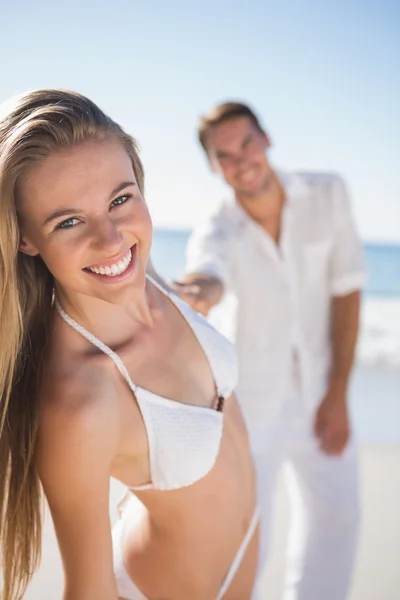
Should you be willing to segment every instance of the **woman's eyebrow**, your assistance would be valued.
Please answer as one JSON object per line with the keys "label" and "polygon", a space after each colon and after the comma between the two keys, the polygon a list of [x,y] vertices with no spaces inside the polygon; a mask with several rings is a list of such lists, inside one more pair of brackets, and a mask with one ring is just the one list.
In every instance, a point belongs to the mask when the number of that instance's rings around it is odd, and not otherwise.
{"label": "woman's eyebrow", "polygon": [[51,214],[49,217],[47,217],[43,223],[43,225],[46,225],[52,221],[58,218],[66,216],[73,214],[81,213],[81,209],[75,208],[63,208],[65,209],[60,209]]}
{"label": "woman's eyebrow", "polygon": [[[46,225],[52,221],[61,217],[68,216],[74,214],[80,213],[82,209],[76,208],[61,208],[53,213],[48,217],[47,217],[43,223],[43,225]],[[136,186],[136,183],[132,181],[126,181],[117,185],[110,194],[109,199],[111,199],[117,194],[124,189],[131,186]]]}
{"label": "woman's eyebrow", "polygon": [[133,181],[126,181],[121,183],[111,192],[110,196],[110,200],[117,194],[124,189],[131,186],[135,186],[137,184]]}

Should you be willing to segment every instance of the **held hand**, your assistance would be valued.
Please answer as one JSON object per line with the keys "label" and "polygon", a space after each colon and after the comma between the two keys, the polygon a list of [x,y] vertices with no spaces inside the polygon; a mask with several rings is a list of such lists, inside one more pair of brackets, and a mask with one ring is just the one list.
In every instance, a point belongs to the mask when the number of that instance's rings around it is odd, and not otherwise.
{"label": "held hand", "polygon": [[320,447],[322,451],[329,455],[336,456],[342,454],[348,444],[350,433],[349,418],[346,397],[346,392],[331,386],[318,408],[316,413],[314,427],[314,432],[320,442]]}
{"label": "held hand", "polygon": [[185,283],[175,281],[170,283],[170,286],[178,296],[179,296],[197,312],[201,314],[206,318],[213,304],[212,300],[207,296],[207,291],[203,289],[197,284]]}

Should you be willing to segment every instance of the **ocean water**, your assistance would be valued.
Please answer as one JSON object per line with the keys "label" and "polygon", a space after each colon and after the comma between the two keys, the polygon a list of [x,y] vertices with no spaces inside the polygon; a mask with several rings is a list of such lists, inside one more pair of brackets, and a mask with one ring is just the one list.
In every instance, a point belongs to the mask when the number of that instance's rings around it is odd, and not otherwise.
{"label": "ocean water", "polygon": [[[400,368],[400,245],[370,244],[365,244],[365,252],[368,274],[367,286],[364,292],[360,334],[357,355],[358,364],[371,366],[384,365],[391,368]],[[155,266],[162,276],[168,280],[179,276],[183,271],[185,260],[185,250],[190,231],[186,230],[170,230],[156,229],[154,235],[152,255]]]}
{"label": "ocean water", "polygon": [[[368,274],[368,281],[364,291],[360,333],[357,354],[357,364],[352,381],[350,399],[355,434],[360,443],[385,444],[400,444],[400,245],[365,244],[365,252]],[[156,269],[167,280],[174,279],[182,273],[185,261],[185,250],[190,231],[156,229],[154,235],[152,257]]]}

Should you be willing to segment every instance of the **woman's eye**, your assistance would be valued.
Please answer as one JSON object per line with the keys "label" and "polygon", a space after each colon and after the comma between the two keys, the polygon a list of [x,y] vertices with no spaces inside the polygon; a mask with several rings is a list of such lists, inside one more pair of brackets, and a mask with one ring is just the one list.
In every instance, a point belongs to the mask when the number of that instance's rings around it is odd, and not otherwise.
{"label": "woman's eye", "polygon": [[72,218],[72,217],[63,221],[56,226],[56,229],[65,229],[74,227],[79,221],[77,218]]}
{"label": "woman's eye", "polygon": [[126,203],[131,197],[130,193],[117,198],[111,202],[111,206],[118,206]]}

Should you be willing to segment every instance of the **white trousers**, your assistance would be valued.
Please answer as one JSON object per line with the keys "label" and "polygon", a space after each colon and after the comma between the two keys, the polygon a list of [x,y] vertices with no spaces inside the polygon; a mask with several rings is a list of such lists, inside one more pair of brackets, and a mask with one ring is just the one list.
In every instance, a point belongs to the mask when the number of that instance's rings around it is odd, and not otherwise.
{"label": "white trousers", "polygon": [[[253,429],[249,423],[250,434],[258,479],[258,490],[261,513],[261,538],[259,575],[261,576],[267,561],[267,557],[274,496],[279,472],[283,466],[290,501],[291,519],[287,549],[285,588],[282,595],[283,600],[345,600],[348,595],[355,558],[359,525],[359,499],[357,458],[354,443],[350,444],[341,457],[330,457],[319,450],[317,441],[313,433],[313,421],[302,408],[299,393],[293,388],[276,422],[263,429],[258,423]],[[268,597],[259,590],[255,596],[261,600]]]}

